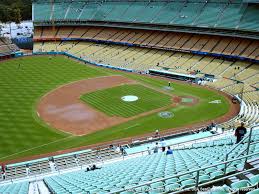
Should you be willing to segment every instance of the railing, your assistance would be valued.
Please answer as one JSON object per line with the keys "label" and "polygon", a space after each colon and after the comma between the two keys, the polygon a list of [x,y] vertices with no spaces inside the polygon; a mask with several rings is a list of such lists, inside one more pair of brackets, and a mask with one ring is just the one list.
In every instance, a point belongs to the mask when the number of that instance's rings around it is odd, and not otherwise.
{"label": "railing", "polygon": [[[219,136],[219,134],[214,134],[216,135],[212,135],[208,137],[203,137],[195,139],[182,142],[171,144],[166,145],[169,146],[174,149],[179,149],[194,148],[195,143],[196,144],[200,144],[205,143],[209,141],[212,142],[212,146],[217,145],[216,143],[222,141],[222,139],[213,139],[217,136]],[[131,155],[140,154],[144,155],[148,150],[144,150],[130,154]],[[158,141],[161,138],[157,138]],[[153,141],[157,140],[155,139],[151,140]],[[204,140],[204,142],[201,142],[201,140]],[[189,145],[186,146],[186,144],[187,144]],[[190,145],[191,144],[191,146],[187,146]],[[207,144],[206,146],[208,146]]]}
{"label": "railing", "polygon": [[197,131],[205,127],[207,127],[207,125],[205,126],[201,126],[197,128],[187,128],[180,130],[171,131],[167,132],[159,132],[159,136],[156,137],[153,133],[153,135],[151,134],[148,136],[141,137],[137,138],[132,138],[131,141],[132,144],[141,142],[141,143],[143,142],[152,140],[153,141],[158,140],[162,138],[170,137],[171,136],[178,135],[188,132]]}
{"label": "railing", "polygon": [[[213,138],[218,135],[212,135],[214,136],[200,138],[193,140],[182,142],[183,143],[170,144],[170,146],[180,149],[178,148],[182,145],[183,145],[182,149],[184,149],[187,147],[184,145],[188,144],[192,144],[192,146],[196,143],[200,143],[199,141],[202,139],[207,139],[205,140],[209,141],[207,140],[212,141]],[[88,154],[94,155],[94,152],[99,151],[103,149],[108,148],[109,143],[104,145],[101,145],[94,148],[91,150],[93,151]],[[249,137],[249,142],[251,141],[252,131],[254,129],[251,129],[248,137],[243,138],[243,140],[232,149],[230,150],[232,151],[239,145]],[[143,151],[133,153],[128,156],[131,157],[138,155],[144,155],[144,153],[147,153],[147,150],[143,150]],[[213,144],[211,145],[213,145],[217,142],[222,140],[213,140]],[[14,179],[16,179],[17,178],[12,178],[7,180],[13,182]],[[128,158],[126,156],[122,155],[122,159],[125,160],[123,159]],[[89,165],[92,163],[93,165],[93,161],[91,160],[88,162],[90,162]],[[123,141],[124,144],[128,143],[128,141]],[[228,158],[229,152],[226,157],[226,158],[225,162]],[[112,143],[119,143],[119,142],[115,141]],[[258,127],[259,125],[257,125],[252,128]],[[77,165],[80,166],[81,166],[82,169],[82,165]],[[33,175],[28,175],[30,176],[35,176]],[[95,162],[98,162],[96,159]],[[249,149],[250,148],[246,149],[249,150]],[[250,151],[246,152],[249,153],[249,152]],[[26,176],[28,176],[27,175],[23,175]],[[82,164],[85,165],[87,164]],[[43,173],[38,173],[41,174]],[[89,158],[87,159],[89,160]],[[65,170],[64,168],[63,170]],[[7,178],[7,176],[5,177]],[[249,145],[250,147],[250,144]],[[71,155],[72,157],[72,154]],[[47,158],[46,159],[47,161]],[[102,162],[103,164],[103,161]],[[225,173],[225,170],[224,171]]]}
{"label": "railing", "polygon": [[[245,162],[246,162],[248,157],[252,155],[250,154],[249,156],[250,147],[251,143],[252,135],[253,130],[257,127],[259,127],[259,125],[256,125],[252,127],[249,132],[249,135],[245,137],[235,146],[226,154],[226,157],[225,162],[220,163],[216,165],[209,166],[205,168],[199,169],[202,170],[208,168],[213,167],[224,164],[224,175],[226,175],[226,171],[227,167],[228,166],[234,161],[239,160],[243,158],[245,158]],[[248,139],[247,145],[246,149],[241,152],[240,155],[236,156],[239,158],[233,159],[228,161],[228,157],[230,153],[231,153],[245,141],[247,140]],[[161,180],[165,180],[169,179],[183,175],[188,174],[189,174],[193,171],[189,171],[190,172],[186,173],[171,177],[164,179],[160,179],[156,181],[150,183],[150,184],[161,181]],[[197,170],[192,172],[197,172],[196,184],[199,183],[199,171],[198,172]],[[246,156],[240,157],[239,156],[245,152],[246,150]],[[135,188],[143,186],[149,184],[142,184],[144,185],[140,185],[133,187]],[[147,150],[135,153],[136,154],[142,153],[142,156],[145,151]],[[215,140],[215,142],[218,141],[222,141],[220,140]],[[255,154],[251,154],[254,155],[259,154],[257,153]],[[193,142],[194,141],[189,141],[189,142]],[[178,145],[176,144],[171,144],[174,145]],[[203,139],[202,137],[201,139]],[[197,140],[193,140],[195,141]],[[117,193],[116,191],[115,193]]]}
{"label": "railing", "polygon": [[[251,141],[253,130],[257,127],[259,127],[259,125],[256,125],[252,127],[251,126],[248,136],[245,137],[237,144],[227,153],[225,157],[225,161],[227,161],[230,154],[234,152],[233,151],[237,148],[241,146],[239,145],[243,145],[243,143],[247,140],[248,140],[246,149],[242,152],[240,153],[244,154],[242,153],[246,151],[246,155],[250,154],[249,153],[249,152]],[[225,164],[224,171],[224,175],[226,172],[227,166],[231,164]]]}
{"label": "railing", "polygon": [[[259,154],[259,152],[257,152],[252,154],[251,154],[234,159],[227,161],[222,162],[212,165],[197,169],[190,171],[165,178],[161,178],[156,180],[147,182],[136,186],[129,187],[125,189],[118,190],[113,192],[108,193],[111,194],[117,194],[126,191],[135,191],[136,189],[141,187],[150,185],[157,182],[163,182],[170,179],[179,177],[184,175],[197,173],[196,174],[195,179],[196,181],[195,186],[191,186],[187,188],[184,188],[175,192],[171,192],[174,193],[181,193],[185,191],[189,191],[192,188],[198,191],[198,189],[199,187],[223,180],[224,180],[230,177],[238,174],[242,174],[246,171],[239,172],[230,176],[226,176],[209,181],[205,183],[199,184],[199,176],[200,172],[209,168],[216,167],[222,165],[229,164],[227,163],[232,163],[233,161],[237,161],[242,159],[246,159],[248,158]],[[258,168],[253,168],[247,171],[250,171],[256,169]]]}
{"label": "railing", "polygon": [[[84,156],[90,162],[86,164],[87,163],[82,164],[81,161],[80,164],[75,166],[76,167],[68,167],[71,168],[83,168],[83,166],[94,164],[98,162],[98,160],[92,160],[94,159],[88,156],[98,156],[98,155],[99,152],[97,154],[96,151],[101,151],[103,149],[107,149],[109,144],[105,144],[94,148],[94,149],[90,152],[86,154],[88,155]],[[185,147],[184,145],[187,143],[192,144],[197,143],[202,139],[206,139],[206,141],[212,141],[212,138],[218,135],[214,135],[209,137],[204,137],[193,140],[187,141],[181,143],[171,144],[170,146],[177,147],[179,148],[182,144],[183,146],[183,150]],[[25,173],[23,177],[23,178],[27,177],[27,178],[40,176],[44,174],[48,174],[52,172],[51,171],[49,168],[49,171],[42,172],[42,167],[40,166],[39,165],[40,173],[26,175]],[[128,155],[126,156],[124,155],[123,154],[121,159],[124,160],[124,159],[140,155],[145,155],[143,154],[147,153],[147,150],[143,150],[143,151],[136,152]],[[1,180],[0,178],[0,183],[3,181],[4,182],[12,182],[19,179],[20,178],[11,178],[12,176],[11,177],[6,175],[6,179],[5,181]],[[56,170],[59,174],[62,171],[64,171],[69,168],[67,168],[67,163],[66,159],[64,159],[66,162],[65,168],[59,168],[59,166],[57,166]],[[115,159],[113,157],[107,160],[107,161]],[[102,160],[101,163],[104,163],[101,156],[100,160],[101,159]],[[73,157],[73,154],[69,155],[69,156]],[[126,141],[124,141],[124,143],[129,143]],[[48,158],[46,158],[46,163],[48,160]],[[217,141],[219,140],[215,140],[213,141]],[[79,159],[80,160],[80,156]]]}

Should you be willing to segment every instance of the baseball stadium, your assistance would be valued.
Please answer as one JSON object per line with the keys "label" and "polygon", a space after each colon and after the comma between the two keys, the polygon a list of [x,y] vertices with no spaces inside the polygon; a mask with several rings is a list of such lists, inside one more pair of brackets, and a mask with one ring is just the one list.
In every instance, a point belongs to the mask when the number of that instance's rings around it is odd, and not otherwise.
{"label": "baseball stadium", "polygon": [[[11,29],[0,37],[0,194],[133,194],[137,193],[156,194],[164,193],[231,194],[259,194],[259,0],[50,0],[34,0],[29,4],[33,29],[30,39],[31,46],[24,48],[20,40],[12,37]],[[11,4],[16,19],[18,8]],[[0,4],[0,19],[5,13]]]}

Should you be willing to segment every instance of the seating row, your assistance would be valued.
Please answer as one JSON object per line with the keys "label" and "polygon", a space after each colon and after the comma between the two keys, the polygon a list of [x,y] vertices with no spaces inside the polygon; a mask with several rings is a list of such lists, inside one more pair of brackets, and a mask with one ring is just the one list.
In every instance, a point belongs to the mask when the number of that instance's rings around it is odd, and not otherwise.
{"label": "seating row", "polygon": [[95,27],[58,27],[54,28],[50,27],[35,27],[34,39],[51,38],[77,38],[99,40],[117,42],[125,42],[145,46],[155,47],[159,48],[179,50],[190,51],[190,50],[195,51],[207,52],[221,54],[239,56],[255,59],[259,59],[259,41],[257,40],[244,39],[232,37],[212,36],[196,34],[192,34],[175,32],[165,32],[145,30],[131,29]]}
{"label": "seating row", "polygon": [[116,22],[150,24],[168,25],[187,26],[192,26],[207,28],[233,29],[259,31],[259,26],[258,5],[254,4],[248,4],[241,1],[207,1],[203,0],[201,1],[151,1],[102,1],[88,1],[54,2],[53,5],[51,3],[44,1],[36,1],[33,3],[34,21],[49,21],[53,20],[64,21],[89,21]]}

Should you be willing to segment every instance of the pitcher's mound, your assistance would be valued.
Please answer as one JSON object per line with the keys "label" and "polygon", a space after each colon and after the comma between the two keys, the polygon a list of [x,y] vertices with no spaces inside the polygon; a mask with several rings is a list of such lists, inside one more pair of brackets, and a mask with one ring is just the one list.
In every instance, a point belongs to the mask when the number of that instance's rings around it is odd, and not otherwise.
{"label": "pitcher's mound", "polygon": [[121,101],[122,100],[126,102],[133,102],[138,100],[139,98],[136,96],[132,95],[129,95],[121,97]]}

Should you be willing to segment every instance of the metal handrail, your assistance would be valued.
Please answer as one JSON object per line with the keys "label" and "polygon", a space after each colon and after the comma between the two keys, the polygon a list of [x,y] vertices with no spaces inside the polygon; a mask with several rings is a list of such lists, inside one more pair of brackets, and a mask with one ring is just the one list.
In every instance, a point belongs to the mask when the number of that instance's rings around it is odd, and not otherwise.
{"label": "metal handrail", "polygon": [[[169,144],[167,145],[173,148],[178,147],[183,144],[184,145],[187,143],[192,143],[193,141],[192,147],[194,143],[195,144],[199,144],[200,143],[196,141],[199,140],[204,139],[208,139],[210,140],[214,137],[219,135],[211,135],[213,136],[199,138],[192,140],[187,141],[173,144]],[[138,154],[142,154],[142,156],[145,152],[146,154],[148,150],[143,150],[141,151],[140,151],[129,154],[129,156],[137,155]],[[216,142],[221,141],[221,139],[216,139],[211,142],[213,142],[213,146],[215,141]],[[186,149],[186,146],[182,146],[184,147],[181,149]],[[124,160],[124,157],[123,158]]]}
{"label": "metal handrail", "polygon": [[[159,139],[164,137],[176,135],[181,134],[187,132],[188,132],[193,128],[185,128],[183,129],[174,131],[170,131],[166,132],[165,130],[165,132],[161,131],[159,137],[155,137],[154,139],[151,140],[157,140],[155,139],[159,140]],[[134,142],[135,141],[141,141],[139,142],[143,141],[142,142],[147,140],[147,138],[152,138],[150,137],[154,138],[153,137],[150,133],[151,136],[146,136],[133,139],[135,138],[132,138],[131,143],[132,145]],[[197,128],[192,129],[194,130],[198,130],[207,126],[201,126]]]}
{"label": "metal handrail", "polygon": [[228,152],[227,154],[226,152],[226,157],[238,147],[249,137],[247,136],[246,136],[237,144],[229,151]]}
{"label": "metal handrail", "polygon": [[[207,138],[212,139],[210,138],[214,137],[218,135],[212,135],[214,136],[200,138],[193,140],[188,141],[180,143],[172,144],[169,146],[173,145],[171,146],[178,146],[182,144],[187,144],[185,143],[192,142],[197,143],[197,140],[204,139],[209,139]],[[101,145],[94,148],[92,148],[92,152],[93,152],[99,149],[107,149],[107,147],[105,147],[109,144],[104,144],[106,145]],[[143,150],[145,151],[142,151],[131,154],[130,155],[142,154],[143,156],[143,152],[144,153],[148,150]],[[213,142],[216,142],[221,140],[213,140]],[[9,179],[9,180],[13,181],[13,178]],[[259,125],[257,125],[252,128],[259,126]],[[243,138],[242,140],[243,142],[245,138]],[[123,158],[124,160],[124,155]],[[15,177],[14,179],[16,179]]]}
{"label": "metal handrail", "polygon": [[[254,128],[258,127],[259,125],[257,124],[255,125],[254,126],[250,128],[249,135],[244,138],[235,146],[226,154],[225,161],[229,160],[228,159],[229,154],[231,153],[238,147],[247,139],[248,139],[247,146],[247,148],[242,152],[247,151],[246,155],[247,154],[248,156],[250,147],[252,135]],[[226,169],[228,165],[226,164],[225,163],[224,170],[224,174],[226,174]],[[247,161],[246,159],[245,162]]]}
{"label": "metal handrail", "polygon": [[[158,182],[167,180],[173,178],[179,177],[187,174],[191,174],[195,172],[198,174],[197,172],[200,171],[213,167],[219,166],[220,165],[229,163],[235,161],[243,159],[245,159],[252,156],[257,155],[259,154],[259,152],[258,152],[251,154],[237,158],[227,161],[222,162],[208,166],[200,168],[194,170],[179,174],[167,177],[168,178],[161,178],[153,181],[149,181],[145,183],[130,187],[125,189],[121,189],[117,191],[107,193],[110,194],[116,194],[124,191],[131,190],[133,191],[136,187],[137,188],[148,185]],[[197,182],[199,181],[199,177],[196,176],[198,180]]]}
{"label": "metal handrail", "polygon": [[[184,144],[190,143],[191,145],[191,142],[193,147],[193,144],[199,144],[202,142],[196,142],[199,140],[204,139],[208,139],[213,142],[213,146],[215,141],[216,142],[221,141],[221,139],[215,139],[213,140],[211,139],[215,137],[219,135],[218,134],[214,135],[211,135],[213,136],[199,138],[187,141],[177,143],[171,144],[169,144],[167,145],[173,148],[181,146],[179,145],[184,145],[184,146],[182,146],[184,147],[179,149],[185,149],[190,147],[185,146],[186,145]],[[129,154],[130,155],[142,154],[143,156],[143,153],[147,152],[147,150],[143,150],[141,151],[140,151]],[[203,142],[201,143],[205,143],[207,142]]]}
{"label": "metal handrail", "polygon": [[193,189],[204,186],[209,185],[213,183],[220,182],[218,181],[223,181],[234,176],[235,176],[246,173],[247,172],[254,171],[252,170],[257,170],[258,168],[259,167],[255,167],[253,168],[239,172],[226,176],[220,178],[214,179],[216,180],[211,180],[205,183],[198,184],[198,187],[195,186],[186,188],[187,189],[183,189],[180,191],[173,192],[172,194],[182,193],[183,192],[189,190],[193,188]]}

